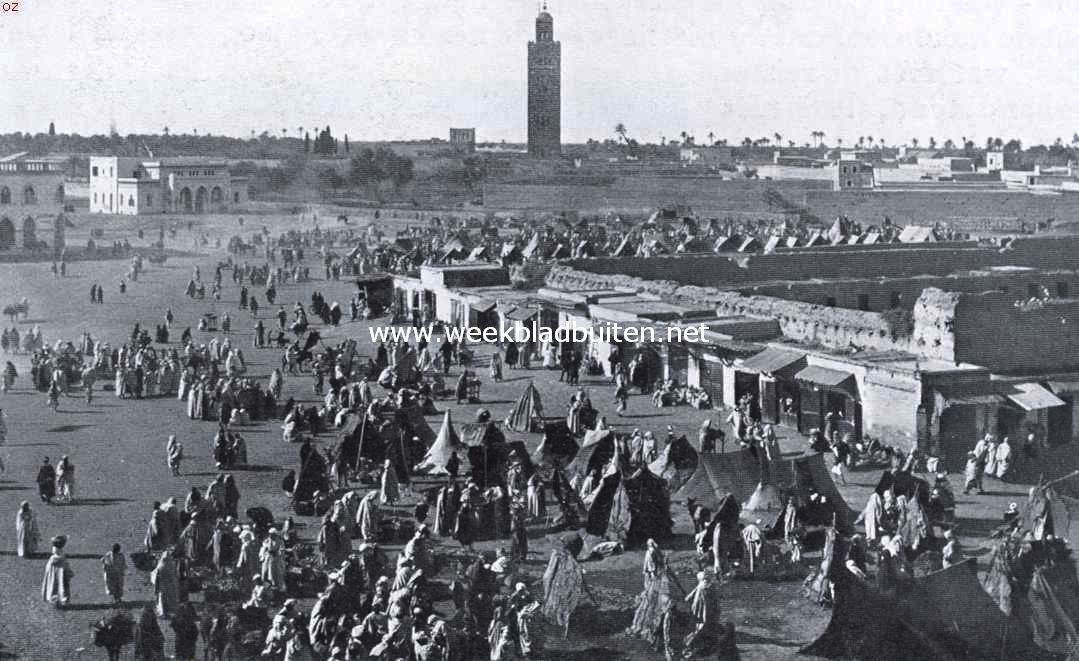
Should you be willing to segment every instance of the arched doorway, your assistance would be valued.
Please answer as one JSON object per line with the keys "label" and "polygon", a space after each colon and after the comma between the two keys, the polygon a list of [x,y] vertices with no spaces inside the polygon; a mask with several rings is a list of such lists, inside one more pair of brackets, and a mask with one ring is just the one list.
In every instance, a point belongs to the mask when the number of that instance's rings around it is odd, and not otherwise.
{"label": "arched doorway", "polygon": [[55,197],[55,201],[62,204],[65,200],[65,190],[63,184],[59,184],[56,190]]}
{"label": "arched doorway", "polygon": [[36,193],[33,187],[28,185],[24,188],[23,195],[23,205],[33,205],[37,203],[37,198]]}
{"label": "arched doorway", "polygon": [[191,190],[185,187],[180,192],[180,204],[182,212],[191,212],[193,209],[193,203]]}
{"label": "arched doorway", "polygon": [[195,213],[205,213],[207,209],[208,190],[204,187],[200,186],[197,190],[195,198]]}
{"label": "arched doorway", "polygon": [[216,186],[211,190],[210,197],[211,205],[213,209],[218,210],[223,206],[224,202],[223,192],[221,188]]}
{"label": "arched doorway", "polygon": [[23,247],[27,249],[33,249],[37,247],[36,230],[36,222],[32,217],[28,216],[24,219],[22,226],[23,240]]}
{"label": "arched doorway", "polygon": [[11,204],[11,193],[10,189],[6,186],[0,188],[0,204],[6,205]]}
{"label": "arched doorway", "polygon": [[11,220],[6,217],[0,218],[0,250],[8,250],[14,247],[16,242],[15,227]]}

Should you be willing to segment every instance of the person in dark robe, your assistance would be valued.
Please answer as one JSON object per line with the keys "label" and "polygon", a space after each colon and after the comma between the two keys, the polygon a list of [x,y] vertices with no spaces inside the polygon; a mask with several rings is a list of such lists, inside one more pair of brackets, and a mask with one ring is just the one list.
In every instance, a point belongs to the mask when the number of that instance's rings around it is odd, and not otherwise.
{"label": "person in dark robe", "polygon": [[471,503],[463,503],[457,511],[455,521],[453,536],[464,548],[470,549],[475,540],[476,532],[473,524],[474,518],[473,507]]}
{"label": "person in dark robe", "polygon": [[36,479],[40,497],[43,502],[51,504],[56,495],[56,472],[48,457],[45,457],[42,465],[39,469]]}
{"label": "person in dark robe", "polygon": [[197,644],[199,636],[199,619],[192,604],[188,601],[179,605],[171,620],[171,626],[175,633],[175,649],[174,658],[180,660],[192,660],[197,658]]}
{"label": "person in dark robe", "polygon": [[164,636],[159,625],[152,606],[146,605],[143,609],[137,626],[135,630],[135,639],[134,656],[140,661],[161,661],[165,660],[164,649]]}

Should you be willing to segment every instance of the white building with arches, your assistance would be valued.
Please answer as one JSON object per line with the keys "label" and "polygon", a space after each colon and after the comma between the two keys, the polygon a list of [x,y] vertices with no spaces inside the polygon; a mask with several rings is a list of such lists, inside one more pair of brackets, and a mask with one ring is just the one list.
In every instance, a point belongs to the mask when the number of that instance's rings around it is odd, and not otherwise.
{"label": "white building with arches", "polygon": [[248,200],[247,179],[230,176],[225,160],[205,157],[178,157],[149,160],[132,157],[95,157],[90,158],[89,194],[90,212],[135,215],[158,213],[204,213],[225,212],[246,204]]}

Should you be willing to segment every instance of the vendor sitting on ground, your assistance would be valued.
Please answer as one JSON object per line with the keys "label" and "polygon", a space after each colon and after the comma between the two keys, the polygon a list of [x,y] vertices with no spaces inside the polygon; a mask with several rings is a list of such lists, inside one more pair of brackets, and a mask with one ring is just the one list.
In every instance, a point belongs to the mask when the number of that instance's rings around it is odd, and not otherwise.
{"label": "vendor sitting on ground", "polygon": [[672,379],[666,379],[662,384],[659,389],[653,392],[652,399],[654,406],[660,408],[672,406],[678,403],[679,399],[677,387]]}

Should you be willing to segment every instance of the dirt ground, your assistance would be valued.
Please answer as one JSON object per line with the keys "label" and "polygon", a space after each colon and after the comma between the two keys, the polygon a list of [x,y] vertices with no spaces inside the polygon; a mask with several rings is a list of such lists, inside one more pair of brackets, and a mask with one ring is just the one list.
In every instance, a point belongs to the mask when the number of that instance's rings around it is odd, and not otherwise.
{"label": "dirt ground", "polygon": [[[45,408],[45,396],[30,389],[27,356],[11,356],[21,375],[14,391],[0,397],[9,424],[8,444],[2,450],[6,471],[0,475],[0,545],[0,640],[4,651],[23,659],[105,658],[90,642],[90,625],[108,609],[99,559],[117,541],[129,552],[140,549],[152,502],[174,496],[181,502],[193,484],[203,490],[216,473],[209,454],[215,423],[187,420],[182,403],[174,399],[118,400],[112,392],[99,392],[90,406],[79,397],[63,398],[58,413]],[[152,329],[170,307],[176,317],[174,339],[205,312],[228,312],[233,318],[232,342],[244,347],[249,376],[265,380],[280,358],[278,350],[252,348],[252,315],[238,309],[238,289],[226,275],[222,302],[186,299],[182,291],[196,264],[207,279],[225,251],[211,249],[197,255],[171,258],[162,266],[152,266],[121,295],[117,286],[128,266],[125,260],[74,262],[63,280],[52,276],[49,263],[0,264],[0,304],[27,297],[32,305],[29,318],[17,324],[22,334],[37,324],[51,343],[61,338],[76,341],[84,330],[116,347],[125,340],[136,322]],[[586,600],[576,615],[567,641],[549,640],[547,659],[652,659],[657,657],[644,643],[619,635],[632,619],[633,598],[641,588],[641,551],[633,551],[585,565],[587,580],[600,607]],[[830,613],[800,597],[798,581],[781,583],[734,581],[722,587],[723,614],[738,626],[738,645],[743,659],[790,659],[825,628]],[[298,461],[298,446],[283,443],[278,422],[267,422],[244,429],[252,469],[233,471],[242,495],[240,511],[259,504],[283,515],[288,501],[280,490],[281,477]],[[45,557],[23,560],[14,554],[14,518],[20,501],[29,500],[37,515],[43,540],[65,533],[74,572],[72,608],[59,612],[41,601],[39,592]],[[632,395],[625,418],[614,417],[613,388],[606,380],[581,378],[596,407],[621,432],[637,427],[662,435],[668,425],[694,439],[703,418],[723,419],[719,412],[681,408],[654,409],[648,397]],[[572,390],[548,370],[507,371],[503,383],[492,384],[481,367],[483,405],[503,419],[530,379],[539,389],[547,415],[562,415]],[[1022,501],[1026,486],[992,483],[987,496],[959,496],[960,532],[969,551],[982,556],[990,549],[984,538],[1010,501]],[[66,453],[77,467],[77,503],[50,507],[38,501],[33,476],[45,456],[54,463]],[[314,227],[287,214],[251,217],[241,231],[233,217],[203,217],[190,233],[184,223],[172,247],[191,251],[194,234],[204,231],[223,239],[267,225],[275,233],[283,227]],[[159,219],[78,219],[68,241],[84,244],[90,226],[107,226],[106,241],[127,237],[139,249],[157,236],[149,230],[142,242],[135,235],[138,227],[155,228]],[[279,302],[308,301],[313,290],[344,304],[355,287],[349,282],[325,282],[316,263],[309,283],[280,287]],[[682,505],[672,505],[677,536],[668,546],[684,587],[693,586],[691,526]],[[363,354],[372,353],[366,322],[346,323],[335,329],[321,329],[326,342],[356,338]],[[854,510],[860,510],[879,473],[854,473],[842,491]],[[129,567],[126,601],[133,609],[153,598],[147,574]],[[167,434],[176,434],[186,449],[181,477],[172,477],[164,459]],[[542,574],[551,543],[538,527],[533,532],[529,574]],[[314,402],[310,376],[287,378],[284,395]],[[473,420],[477,405],[459,406],[443,400],[438,408],[451,410],[456,422]],[[781,442],[786,452],[801,453],[805,440],[785,430]],[[314,539],[317,520],[298,516],[301,538]],[[104,305],[90,305],[88,294],[92,282],[105,287]],[[539,434],[513,434],[535,449]],[[481,346],[476,353],[484,365],[491,348]],[[445,551],[458,547],[454,540],[439,540]],[[494,549],[502,542],[477,543],[478,549]],[[953,488],[961,495],[961,476],[953,476]],[[170,654],[172,633],[162,621]],[[331,433],[319,438],[321,446],[334,441]],[[437,431],[441,415],[427,419]],[[212,335],[195,333],[198,341],[207,342]]]}

